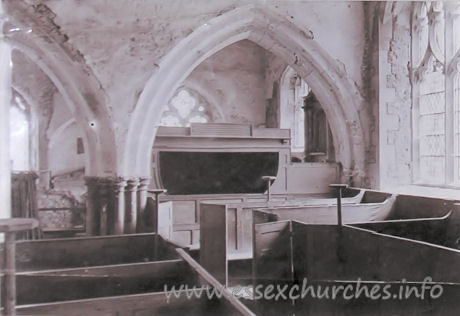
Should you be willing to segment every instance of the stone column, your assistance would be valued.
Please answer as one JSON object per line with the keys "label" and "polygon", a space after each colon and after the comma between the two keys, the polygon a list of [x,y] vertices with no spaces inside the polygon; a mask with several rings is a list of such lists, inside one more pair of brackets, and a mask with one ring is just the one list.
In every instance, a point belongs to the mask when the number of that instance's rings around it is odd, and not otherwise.
{"label": "stone column", "polygon": [[149,183],[149,179],[147,178],[140,178],[138,187],[137,192],[137,232],[145,232],[145,212],[147,201],[147,188]]}
{"label": "stone column", "polygon": [[109,210],[109,213],[112,217],[111,223],[109,225],[108,229],[108,233],[111,234],[119,235],[124,233],[125,219],[125,188],[127,184],[126,180],[122,178],[118,178],[113,180],[111,194],[113,194],[112,199],[112,204]]}
{"label": "stone column", "polygon": [[[132,189],[128,188],[128,192],[124,192],[128,182],[121,178],[86,177],[87,194],[86,211],[86,231],[88,235],[123,234],[125,229],[125,219],[131,215],[125,216],[125,210],[131,210],[131,204],[134,208],[134,214],[137,210],[137,200],[136,196],[137,192],[137,184],[133,182],[130,183]],[[129,199],[125,199],[125,195],[129,195]],[[135,217],[133,222],[136,223]]]}
{"label": "stone column", "polygon": [[86,234],[91,236],[100,234],[100,224],[101,226],[100,213],[98,199],[99,191],[97,179],[96,177],[85,177],[85,183],[87,188],[86,209]]}
{"label": "stone column", "polygon": [[[11,166],[9,148],[9,113],[11,98],[11,82],[10,49],[9,45],[4,40],[0,39],[0,69],[3,69],[0,73],[0,198],[1,202],[0,213],[0,218],[7,218],[11,217]],[[3,30],[3,21],[0,17],[0,26]],[[0,14],[4,14],[1,4],[0,6]],[[0,241],[3,241],[3,234],[0,234]]]}
{"label": "stone column", "polygon": [[105,235],[110,234],[110,229],[113,225],[113,214],[112,210],[113,208],[113,204],[111,198],[111,191],[112,180],[109,178],[98,178],[98,187],[97,194],[95,197],[95,202],[97,203],[97,207],[99,219],[99,235]]}
{"label": "stone column", "polygon": [[127,179],[126,198],[126,210],[125,233],[135,233],[137,224],[137,195],[139,183],[139,179]]}

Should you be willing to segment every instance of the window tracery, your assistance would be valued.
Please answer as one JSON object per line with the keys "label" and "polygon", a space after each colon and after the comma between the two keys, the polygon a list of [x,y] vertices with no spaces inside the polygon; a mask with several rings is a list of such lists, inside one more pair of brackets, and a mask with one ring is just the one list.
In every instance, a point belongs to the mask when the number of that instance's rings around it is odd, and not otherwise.
{"label": "window tracery", "polygon": [[181,88],[170,101],[164,112],[159,125],[164,126],[189,127],[191,123],[206,123],[212,121],[207,104],[199,95],[184,88]]}
{"label": "window tracery", "polygon": [[413,29],[412,58],[414,101],[414,162],[415,166],[414,179],[416,183],[440,185],[460,184],[460,125],[459,100],[460,82],[459,78],[460,70],[460,7],[459,3],[439,2],[424,2],[415,5]]}

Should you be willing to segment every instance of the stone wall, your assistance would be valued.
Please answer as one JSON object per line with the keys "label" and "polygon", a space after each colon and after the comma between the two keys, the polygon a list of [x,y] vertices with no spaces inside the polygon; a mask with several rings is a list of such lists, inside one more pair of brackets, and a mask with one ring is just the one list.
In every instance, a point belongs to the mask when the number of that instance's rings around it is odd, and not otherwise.
{"label": "stone wall", "polygon": [[368,143],[366,147],[366,176],[364,186],[374,188],[378,187],[379,181],[378,148],[379,148],[379,21],[381,4],[374,2],[367,2],[363,4],[364,32],[364,43],[365,43],[361,68],[362,84],[360,90],[363,97],[368,105],[366,109],[368,122]]}
{"label": "stone wall", "polygon": [[411,43],[410,26],[410,4],[399,4],[393,7],[393,12],[398,14],[385,17],[384,22],[380,28],[380,61],[379,66],[380,76],[379,95],[380,155],[379,159],[380,171],[380,188],[385,189],[397,185],[409,184],[411,180],[411,154],[412,150],[411,119],[412,107],[410,72],[410,47]]}

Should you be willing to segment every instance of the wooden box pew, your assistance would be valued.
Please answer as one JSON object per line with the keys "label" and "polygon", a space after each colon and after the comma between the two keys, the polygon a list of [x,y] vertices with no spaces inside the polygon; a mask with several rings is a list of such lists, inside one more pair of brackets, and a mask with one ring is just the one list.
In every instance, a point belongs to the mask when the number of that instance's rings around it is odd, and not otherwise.
{"label": "wooden box pew", "polygon": [[16,268],[18,272],[85,267],[154,261],[169,260],[177,258],[173,245],[159,237],[155,246],[156,235],[152,233],[145,234],[117,235],[92,237],[70,238],[50,239],[27,241],[18,241],[16,244]]}
{"label": "wooden box pew", "polygon": [[[279,201],[248,202],[242,203],[223,203],[220,201],[206,201],[201,203],[200,208],[200,238],[201,242],[200,251],[200,261],[203,266],[215,276],[219,281],[228,284],[229,264],[234,266],[240,264],[235,261],[248,261],[250,268],[250,261],[252,258],[252,226],[253,224],[252,213],[254,209],[275,207],[284,208],[290,207],[295,208],[306,208],[311,207],[315,210],[331,209],[336,209],[336,199],[330,198],[321,199],[316,198]],[[386,205],[389,209],[391,202],[389,198],[390,194],[383,194],[373,193],[369,197],[364,190],[354,189],[346,192],[348,197],[344,198],[344,205],[362,205],[370,207]]]}
{"label": "wooden box pew", "polygon": [[333,315],[340,311],[346,311],[345,315],[385,314],[387,310],[400,311],[409,311],[415,315],[429,310],[438,315],[449,315],[460,307],[458,299],[460,292],[460,274],[457,267],[460,262],[460,251],[424,242],[379,233],[346,225],[341,228],[335,225],[310,225],[293,221],[283,221],[269,222],[274,219],[259,213],[254,229],[253,285],[285,284],[302,286],[305,279],[308,285],[321,285],[324,292],[325,286],[354,284],[356,290],[358,279],[369,285],[378,284],[382,287],[389,283],[397,289],[399,285],[409,284],[418,288],[419,294],[425,277],[429,277],[444,288],[445,292],[440,299],[418,299],[401,300],[392,298],[388,301],[364,299],[338,300],[313,299],[284,302],[280,304],[269,301],[261,301],[257,303],[257,311],[265,315],[276,314],[285,310],[290,314]]}
{"label": "wooden box pew", "polygon": [[[328,298],[317,299],[308,295],[303,299],[296,300],[294,305],[291,309],[295,310],[291,315],[351,316],[384,315],[446,315],[453,316],[457,315],[460,307],[460,302],[458,298],[460,295],[460,288],[459,284],[446,283],[438,283],[442,288],[442,293],[440,297],[434,299],[430,297],[430,288],[423,290],[424,286],[423,282],[392,282],[370,281],[343,281],[332,280],[328,281],[309,281],[307,284],[315,289],[319,289],[324,296],[324,289],[329,288]],[[343,291],[339,290],[335,299],[331,299],[333,287],[346,289],[348,287],[353,290],[346,293],[347,297],[344,298]],[[364,288],[365,286],[369,294],[373,288],[378,288],[376,294],[377,299],[366,296]],[[273,308],[263,315],[280,315],[272,312],[273,310],[282,312],[275,303]],[[356,293],[356,289],[361,289],[359,297],[349,298],[350,293]],[[269,303],[262,306],[272,308]],[[436,290],[432,293],[436,295],[440,293]],[[425,294],[422,300],[420,296],[422,292]],[[389,294],[383,291],[385,287]],[[398,297],[401,290],[401,299]],[[430,286],[434,284],[424,284]]]}
{"label": "wooden box pew", "polygon": [[454,200],[437,198],[408,195],[398,195],[394,205],[393,211],[388,219],[388,220],[399,219],[411,219],[422,218],[441,217],[445,215],[454,208],[454,204],[460,202]]}
{"label": "wooden box pew", "polygon": [[[294,220],[311,224],[336,224],[338,220],[337,217],[337,204],[331,205],[307,205],[271,206],[257,209],[269,213],[275,214],[279,220]],[[344,224],[381,221],[391,216],[394,204],[397,199],[395,195],[389,196],[381,202],[373,202],[347,203],[343,204],[342,209],[342,220]]]}
{"label": "wooden box pew", "polygon": [[397,236],[426,242],[447,247],[451,247],[452,241],[448,239],[448,229],[453,216],[453,211],[450,211],[449,213],[441,217],[410,219],[380,221],[364,223],[352,224],[352,226],[369,230],[388,235]]}
{"label": "wooden box pew", "polygon": [[252,256],[252,208],[265,207],[272,205],[291,203],[301,203],[298,201],[273,201],[234,203],[227,201],[222,201],[211,200],[200,203],[200,263],[213,275],[221,282],[228,284],[228,279],[229,261],[239,261],[250,260]]}
{"label": "wooden box pew", "polygon": [[[160,233],[162,237],[168,240],[172,240],[184,247],[188,247],[192,249],[198,249],[200,246],[200,225],[199,221],[202,203],[211,204],[252,204],[256,207],[262,207],[267,205],[267,196],[264,194],[204,194],[200,195],[160,195]],[[305,201],[310,205],[332,205],[336,204],[336,199],[333,192],[328,192],[319,194],[271,194],[271,201],[272,205],[290,205]],[[364,189],[351,188],[343,191],[343,204],[360,203],[363,199],[365,191]],[[150,194],[147,205],[148,208],[153,210],[154,206],[154,196]]]}
{"label": "wooden box pew", "polygon": [[353,280],[359,278],[363,280],[400,281],[404,279],[408,281],[419,282],[423,281],[425,277],[430,276],[437,282],[445,282],[460,283],[460,275],[454,267],[460,263],[460,251],[458,250],[416,240],[383,234],[372,231],[346,225],[340,229],[336,226],[328,225],[307,225],[293,221],[293,250],[297,259],[297,268],[298,276],[303,276],[319,280]]}
{"label": "wooden box pew", "polygon": [[[335,198],[304,198],[300,199],[281,201],[272,201],[237,203],[225,203],[210,201],[201,203],[202,214],[201,219],[204,223],[209,223],[204,216],[213,216],[208,214],[214,212],[226,217],[226,231],[222,228],[218,228],[217,233],[227,233],[227,250],[229,260],[236,259],[248,259],[252,258],[252,211],[256,209],[261,209],[279,215],[279,220],[288,219],[293,219],[315,223],[331,224],[337,222],[337,202]],[[360,222],[371,220],[377,220],[385,218],[391,211],[394,198],[390,194],[373,192],[368,193],[366,190],[354,190],[355,195],[347,197],[343,199],[343,210],[345,223]],[[204,231],[201,235],[201,242],[205,241],[208,235],[211,239],[213,234]]]}
{"label": "wooden box pew", "polygon": [[396,200],[391,214],[387,220],[381,221],[353,224],[353,226],[359,227],[390,235],[398,236],[427,242],[451,248],[460,249],[460,203],[454,200],[429,198],[425,197],[417,197],[405,195],[399,195]]}
{"label": "wooden box pew", "polygon": [[[369,209],[365,210],[363,202],[359,207],[345,204],[342,209],[342,220],[344,224],[348,224],[386,234],[424,241],[448,247],[459,248],[459,241],[460,233],[458,227],[460,223],[460,207],[452,200],[447,200],[431,198],[409,196],[405,195],[396,195],[383,202],[380,209],[378,203],[368,203]],[[276,207],[262,210],[276,215],[277,220],[295,220],[310,224],[337,224],[337,212],[332,208],[327,209],[315,208]],[[373,191],[366,191],[366,195],[372,196],[379,192]],[[410,206],[414,202],[415,208]]]}
{"label": "wooden box pew", "polygon": [[[310,225],[293,221],[280,221],[259,224],[255,224],[254,239],[254,273],[258,279],[267,275],[273,275],[275,280],[284,279],[283,275],[291,275],[287,267],[293,265],[296,278],[308,277],[313,280],[355,280],[359,277],[363,280],[386,281],[391,282],[405,280],[418,283],[428,276],[432,277],[435,282],[443,282],[460,283],[460,275],[454,267],[460,263],[460,250],[453,249],[415,240],[382,234],[360,228],[344,225],[341,230],[335,225]],[[282,260],[286,261],[285,270],[280,269],[283,265]],[[289,242],[278,242],[288,237]],[[273,274],[275,270],[283,274]],[[292,255],[280,256],[280,253]]]}
{"label": "wooden box pew", "polygon": [[[200,296],[187,296],[184,288],[180,289],[180,284],[199,287],[204,286],[221,289],[222,285],[207,272],[189,255],[183,249],[175,249],[180,259],[160,262],[156,266],[152,263],[123,265],[106,267],[97,267],[86,269],[70,269],[66,271],[70,276],[85,275],[89,278],[96,277],[100,283],[104,281],[100,279],[106,273],[122,284],[123,291],[113,288],[115,284],[93,285],[105,290],[105,297],[100,293],[90,298],[85,298],[72,294],[64,300],[36,303],[23,304],[17,307],[17,315],[54,315],[81,316],[85,315],[97,316],[122,315],[127,316],[150,315],[213,315],[217,314],[226,315],[242,315],[251,316],[256,315],[240,301],[231,298],[228,289],[220,299],[215,296],[210,299],[204,294]],[[145,278],[150,279],[156,276],[163,280],[169,276],[176,278],[175,282],[166,281],[168,286],[167,290],[170,291],[172,286],[176,285],[176,295],[168,291],[168,297],[163,287],[147,286]],[[59,272],[46,271],[46,272],[29,273],[28,276],[35,276],[42,275],[49,276]],[[79,287],[70,289],[66,292],[80,291]],[[69,283],[62,286],[73,286]]]}
{"label": "wooden box pew", "polygon": [[98,266],[79,268],[63,269],[18,273],[16,277],[17,297],[17,303],[21,305],[30,304],[46,303],[102,297],[137,294],[163,291],[165,284],[169,287],[175,286],[179,288],[181,284],[192,286],[197,284],[197,280],[189,266],[180,259],[153,262]]}

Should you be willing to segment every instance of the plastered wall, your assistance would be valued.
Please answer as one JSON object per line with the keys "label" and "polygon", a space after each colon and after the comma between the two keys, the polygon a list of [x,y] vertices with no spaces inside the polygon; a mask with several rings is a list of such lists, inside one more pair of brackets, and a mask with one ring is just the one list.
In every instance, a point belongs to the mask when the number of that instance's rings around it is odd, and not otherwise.
{"label": "plastered wall", "polygon": [[[364,11],[362,2],[336,1],[315,2],[307,1],[266,1],[262,2],[227,0],[210,2],[205,0],[181,1],[148,1],[110,2],[99,0],[84,2],[75,0],[63,1],[51,0],[34,2],[6,0],[5,5],[13,23],[23,21],[27,13],[34,24],[29,28],[24,25],[20,31],[25,33],[26,39],[40,29],[68,56],[72,65],[80,65],[82,72],[74,77],[80,82],[83,73],[94,79],[93,86],[99,97],[96,103],[90,94],[83,94],[95,116],[103,112],[99,107],[106,106],[110,128],[114,134],[114,143],[96,140],[96,144],[103,147],[99,154],[110,156],[107,160],[117,164],[126,153],[125,147],[130,120],[140,96],[152,75],[158,72],[162,61],[175,46],[180,45],[187,36],[213,19],[242,6],[258,4],[296,26],[310,36],[338,65],[340,75],[357,88],[363,101],[359,107],[366,151],[366,163],[374,166],[367,171],[366,186],[374,186],[378,182],[377,161],[378,143],[375,128],[377,102],[366,96],[369,76],[363,66],[373,62],[366,44],[376,39],[365,36],[370,20],[378,18],[372,10]],[[266,123],[266,109],[276,97],[273,89],[288,62],[248,41],[242,41],[224,48],[200,64],[182,84],[186,85],[205,87],[210,97],[219,107],[223,114],[221,121],[250,123],[263,127]],[[69,127],[64,138],[69,140],[64,147],[67,154],[75,139],[84,132]],[[72,158],[62,155],[71,162],[71,167],[83,163],[81,155]],[[71,78],[73,69],[62,69]],[[104,173],[111,168],[100,165]],[[275,117],[269,125],[277,126]],[[277,25],[266,25],[271,28],[282,27]],[[131,163],[136,164],[135,159],[126,159]],[[56,51],[47,51],[52,57]],[[86,126],[91,122],[85,122],[79,125]],[[57,161],[52,164],[61,167]],[[25,25],[32,25],[26,21]]]}

